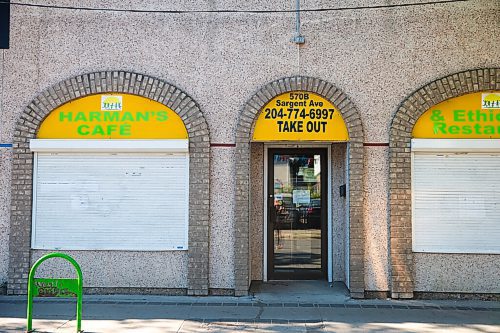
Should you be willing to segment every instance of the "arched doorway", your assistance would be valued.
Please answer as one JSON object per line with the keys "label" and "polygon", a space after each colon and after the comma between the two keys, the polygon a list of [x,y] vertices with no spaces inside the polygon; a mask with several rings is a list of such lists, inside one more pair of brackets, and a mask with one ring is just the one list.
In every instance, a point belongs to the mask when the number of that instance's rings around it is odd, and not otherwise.
{"label": "arched doorway", "polygon": [[[322,207],[323,220],[332,211],[328,209],[332,197],[328,192],[320,197],[312,188],[320,186],[316,179],[318,169],[328,169],[327,163],[320,167],[322,157],[328,161],[328,155],[334,151],[333,146],[336,141],[345,145],[343,152],[346,163],[345,171],[347,184],[346,213],[347,222],[345,239],[346,249],[344,253],[347,262],[345,269],[346,281],[353,297],[364,298],[363,237],[363,199],[362,188],[363,166],[363,130],[358,111],[345,94],[329,83],[319,79],[299,76],[281,79],[270,83],[259,90],[245,105],[240,114],[236,137],[236,202],[235,267],[236,295],[246,295],[252,276],[251,270],[256,260],[264,268],[268,269],[263,278],[269,273],[273,274],[272,258],[264,265],[264,249],[259,253],[251,242],[257,238],[262,239],[262,248],[275,248],[274,237],[278,228],[268,229],[269,241],[263,239],[264,230],[259,234],[252,230],[252,212],[256,209],[265,214],[270,206],[276,208],[275,202],[283,204],[289,201],[293,208],[286,213],[294,212],[297,221],[305,222],[314,220],[313,215],[304,215],[301,210],[313,212],[315,208]],[[286,160],[286,165],[296,160],[300,164],[296,169],[288,168],[288,176],[299,176],[301,180],[286,184],[297,187],[294,200],[294,188],[280,189],[277,194],[274,190],[274,176],[267,187],[268,193],[255,197],[255,186],[259,187],[257,179],[264,183],[264,178],[260,176],[265,172],[279,172],[279,166],[270,162],[275,161]],[[337,140],[331,136],[334,131],[338,135],[338,125],[332,133],[326,128],[332,123],[330,117],[334,114],[338,115],[347,136]],[[302,110],[308,112],[319,108],[320,103],[331,105],[332,113],[324,112],[301,114]],[[321,263],[320,275],[327,273],[326,268],[331,262]],[[327,228],[318,228],[324,233],[319,239],[323,240],[328,239]],[[327,240],[327,245],[323,247],[321,258],[325,259],[329,257],[324,250],[330,246]],[[266,204],[269,200],[264,200],[264,196],[274,195],[272,204]],[[290,106],[299,108],[296,115],[294,110],[289,113]],[[283,107],[273,108],[277,106],[278,99]],[[271,251],[267,251],[267,255],[276,255]],[[268,131],[272,122],[274,130]],[[323,178],[328,178],[332,175],[324,174]],[[268,163],[267,167],[263,162],[265,158]],[[264,125],[266,118],[270,124]],[[260,170],[254,178],[255,170]],[[308,176],[311,182],[304,181]],[[263,203],[259,208],[256,202]],[[317,168],[314,172],[315,159]],[[312,101],[319,104],[308,104]],[[270,225],[267,218],[265,224]],[[275,135],[281,133],[281,137]]]}

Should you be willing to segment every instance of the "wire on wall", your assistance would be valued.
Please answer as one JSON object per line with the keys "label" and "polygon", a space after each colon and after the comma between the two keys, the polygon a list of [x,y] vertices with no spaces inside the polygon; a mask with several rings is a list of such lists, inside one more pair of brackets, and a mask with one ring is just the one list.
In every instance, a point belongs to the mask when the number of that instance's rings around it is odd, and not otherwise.
{"label": "wire on wall", "polygon": [[[35,3],[9,2],[13,6],[32,7],[52,9],[69,10],[94,11],[111,12],[144,13],[182,14],[205,14],[212,13],[216,14],[223,13],[247,13],[262,14],[285,13],[296,13],[297,9],[283,10],[249,10],[229,9],[207,10],[154,10],[132,9],[105,8],[91,7],[64,6],[54,5],[47,5]],[[399,8],[417,6],[436,5],[454,3],[469,2],[474,0],[443,0],[441,1],[435,1],[407,3],[388,5],[378,5],[368,6],[324,8],[300,9],[297,11],[302,12],[331,12],[342,11],[359,10],[382,9]],[[0,0],[0,3],[9,3],[5,0]]]}

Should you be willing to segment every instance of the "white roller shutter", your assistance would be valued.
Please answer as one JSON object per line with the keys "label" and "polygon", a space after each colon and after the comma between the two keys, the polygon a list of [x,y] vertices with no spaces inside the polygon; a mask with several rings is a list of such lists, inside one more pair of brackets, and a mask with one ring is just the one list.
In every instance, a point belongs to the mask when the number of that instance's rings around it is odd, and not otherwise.
{"label": "white roller shutter", "polygon": [[188,153],[35,153],[33,223],[32,247],[38,249],[93,250],[187,250],[188,228]]}
{"label": "white roller shutter", "polygon": [[459,148],[460,152],[442,152],[428,151],[414,152],[412,163],[413,235],[413,251],[418,252],[461,253],[500,253],[500,152],[478,153],[471,149],[468,153]]}

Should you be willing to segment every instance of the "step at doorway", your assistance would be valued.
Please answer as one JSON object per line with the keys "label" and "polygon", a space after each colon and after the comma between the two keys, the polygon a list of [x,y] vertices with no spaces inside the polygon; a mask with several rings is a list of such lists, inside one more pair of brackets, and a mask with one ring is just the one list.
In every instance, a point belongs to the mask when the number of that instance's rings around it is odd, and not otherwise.
{"label": "step at doorway", "polygon": [[275,280],[266,282],[258,281],[253,281],[250,290],[250,294],[258,301],[265,303],[301,303],[324,304],[342,303],[350,299],[349,291],[343,282],[339,282],[329,283],[323,280]]}

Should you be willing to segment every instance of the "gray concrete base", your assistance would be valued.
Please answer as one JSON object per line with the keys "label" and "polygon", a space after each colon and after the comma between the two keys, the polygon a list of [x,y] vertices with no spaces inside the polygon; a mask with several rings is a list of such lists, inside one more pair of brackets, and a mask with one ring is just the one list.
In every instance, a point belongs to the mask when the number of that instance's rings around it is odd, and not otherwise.
{"label": "gray concrete base", "polygon": [[274,302],[309,302],[313,301],[317,303],[339,303],[347,301],[350,297],[349,292],[344,283],[340,282],[335,282],[331,284],[326,281],[296,281],[284,281],[271,281],[267,282],[255,281],[251,284],[250,293],[255,299],[265,303]]}
{"label": "gray concrete base", "polygon": [[[261,301],[266,298],[258,293],[252,297],[240,297],[215,296],[211,297],[122,295],[118,296],[84,296],[82,329],[87,333],[124,332],[146,332],[150,333],[163,332],[292,332],[412,332],[500,332],[500,303],[481,301],[431,301],[349,300],[339,303],[320,303],[320,298],[308,297],[313,303],[281,302],[265,303]],[[34,319],[33,326],[37,332],[75,332],[75,301],[64,299],[38,299],[34,302]],[[26,326],[26,298],[18,296],[0,296],[0,332],[11,333],[24,331]]]}

